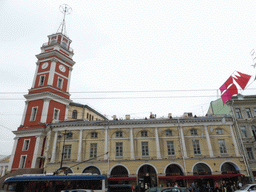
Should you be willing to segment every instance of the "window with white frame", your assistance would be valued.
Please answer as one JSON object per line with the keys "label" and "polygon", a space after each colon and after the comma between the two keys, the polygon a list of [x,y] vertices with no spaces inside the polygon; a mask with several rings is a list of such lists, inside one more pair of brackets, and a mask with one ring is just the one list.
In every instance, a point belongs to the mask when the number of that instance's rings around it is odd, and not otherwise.
{"label": "window with white frame", "polygon": [[242,114],[240,108],[236,108],[235,111],[237,119],[238,118],[242,118]]}
{"label": "window with white frame", "polygon": [[121,142],[117,142],[116,145],[116,157],[122,157],[123,155],[123,143]]}
{"label": "window with white frame", "polygon": [[240,128],[242,137],[244,138],[248,138],[247,137],[246,127],[245,126],[241,126]]}
{"label": "window with white frame", "polygon": [[119,138],[123,137],[123,132],[121,131],[117,131],[116,133],[116,137]]}
{"label": "window with white frame", "polygon": [[60,89],[62,88],[63,80],[62,78],[58,78],[57,84],[57,88],[61,88]]}
{"label": "window with white frame", "polygon": [[193,145],[193,150],[195,155],[201,154],[200,145],[199,140],[194,140],[192,141]]}
{"label": "window with white frame", "polygon": [[97,143],[91,143],[90,146],[90,158],[94,158],[97,157]]}
{"label": "window with white frame", "polygon": [[149,156],[149,153],[148,142],[143,142],[141,143],[142,145],[142,156],[145,156],[143,157],[148,156]]}
{"label": "window with white frame", "polygon": [[23,149],[21,150],[26,151],[30,148],[29,147],[30,139],[25,139],[23,145]]}
{"label": "window with white frame", "polygon": [[223,129],[219,129],[219,128],[214,131],[216,131],[216,135],[223,135]]}
{"label": "window with white frame", "polygon": [[226,144],[224,139],[219,139],[218,142],[220,150],[220,153],[223,154],[227,154],[227,149]]}
{"label": "window with white frame", "polygon": [[40,76],[39,82],[39,86],[43,86],[44,84],[45,79],[45,75],[41,75],[43,76]]}
{"label": "window with white frame", "polygon": [[191,129],[190,131],[191,135],[198,135],[197,130],[195,129]]}
{"label": "window with white frame", "polygon": [[25,168],[26,160],[27,156],[26,155],[22,155],[20,161],[19,168]]}
{"label": "window with white frame", "polygon": [[54,109],[53,119],[56,120],[60,119],[59,118],[59,114],[60,110],[58,109]]}
{"label": "window with white frame", "polygon": [[63,151],[64,155],[63,153],[63,159],[66,160],[70,160],[71,156],[71,145],[65,145],[64,148],[64,153]]}
{"label": "window with white frame", "polygon": [[166,130],[165,135],[168,136],[172,136],[172,130]]}
{"label": "window with white frame", "polygon": [[92,132],[91,134],[91,138],[97,138],[98,136],[97,132]]}
{"label": "window with white frame", "polygon": [[36,116],[38,107],[32,107],[31,115],[30,120],[31,121],[35,121],[36,120]]}
{"label": "window with white frame", "polygon": [[141,131],[141,137],[147,137],[148,136],[148,132],[146,131]]}
{"label": "window with white frame", "polygon": [[247,153],[249,160],[254,160],[254,156],[253,153],[252,148],[246,148],[247,152]]}
{"label": "window with white frame", "polygon": [[175,155],[175,150],[174,141],[167,141],[167,147],[168,155],[170,156]]}
{"label": "window with white frame", "polygon": [[251,108],[250,110],[250,108],[246,108],[246,111],[248,118],[252,118]]}

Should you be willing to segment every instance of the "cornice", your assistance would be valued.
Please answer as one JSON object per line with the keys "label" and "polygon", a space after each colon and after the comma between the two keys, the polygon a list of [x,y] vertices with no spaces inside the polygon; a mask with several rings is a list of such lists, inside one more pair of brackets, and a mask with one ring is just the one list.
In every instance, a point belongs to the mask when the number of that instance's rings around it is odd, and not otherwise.
{"label": "cornice", "polygon": [[13,132],[16,136],[16,138],[22,137],[35,136],[45,136],[46,134],[46,129],[44,128],[36,128],[34,129],[28,129],[24,130],[14,131]]}

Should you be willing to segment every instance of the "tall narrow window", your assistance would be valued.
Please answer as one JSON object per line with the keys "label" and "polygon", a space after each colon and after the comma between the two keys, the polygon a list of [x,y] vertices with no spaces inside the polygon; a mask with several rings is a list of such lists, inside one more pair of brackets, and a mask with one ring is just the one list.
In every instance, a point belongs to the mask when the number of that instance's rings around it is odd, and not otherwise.
{"label": "tall narrow window", "polygon": [[63,80],[64,79],[58,78],[57,87],[61,89],[62,88]]}
{"label": "tall narrow window", "polygon": [[223,154],[227,154],[227,150],[225,140],[223,139],[219,139],[218,142],[220,150],[220,153]]}
{"label": "tall narrow window", "polygon": [[242,116],[240,108],[236,108],[235,111],[237,119],[238,118],[242,118]]}
{"label": "tall narrow window", "polygon": [[123,155],[123,143],[121,142],[117,142],[116,145],[116,157],[122,157]]}
{"label": "tall narrow window", "polygon": [[246,111],[248,118],[252,118],[251,108],[250,110],[250,108],[246,108]]}
{"label": "tall narrow window", "polygon": [[201,154],[200,145],[199,140],[193,140],[193,150],[195,155]]}
{"label": "tall narrow window", "polygon": [[64,148],[64,153],[63,151],[64,155],[63,153],[63,159],[66,160],[70,160],[71,156],[71,145],[65,145]]}
{"label": "tall narrow window", "polygon": [[44,75],[40,76],[39,85],[39,86],[43,86],[44,84],[45,76]]}
{"label": "tall narrow window", "polygon": [[252,132],[255,139],[256,141],[256,126],[252,125]]}
{"label": "tall narrow window", "polygon": [[97,155],[97,143],[91,143],[90,146],[90,158],[95,158]]}
{"label": "tall narrow window", "polygon": [[256,117],[256,108],[253,108],[254,113],[254,117]]}
{"label": "tall narrow window", "polygon": [[245,126],[241,126],[240,128],[241,132],[243,138],[247,138],[246,126],[245,128]]}
{"label": "tall narrow window", "polygon": [[77,110],[73,110],[72,115],[72,119],[77,119]]}
{"label": "tall narrow window", "polygon": [[33,107],[32,110],[31,114],[30,121],[35,121],[36,119],[37,110],[38,108],[37,107]]}
{"label": "tall narrow window", "polygon": [[249,159],[252,160],[254,159],[254,157],[253,153],[252,148],[246,148],[248,156]]}
{"label": "tall narrow window", "polygon": [[59,114],[60,110],[58,109],[54,109],[54,113],[53,118],[54,120],[58,120],[59,118]]}
{"label": "tall narrow window", "polygon": [[148,143],[149,142],[142,142],[142,156],[149,156]]}
{"label": "tall narrow window", "polygon": [[25,139],[23,145],[23,151],[27,151],[29,149],[29,145],[30,141],[29,139]]}
{"label": "tall narrow window", "polygon": [[24,155],[22,155],[20,161],[19,169],[20,168],[25,168],[26,160],[26,156]]}
{"label": "tall narrow window", "polygon": [[169,156],[174,155],[175,155],[175,151],[174,142],[172,141],[167,141],[167,148],[168,154]]}

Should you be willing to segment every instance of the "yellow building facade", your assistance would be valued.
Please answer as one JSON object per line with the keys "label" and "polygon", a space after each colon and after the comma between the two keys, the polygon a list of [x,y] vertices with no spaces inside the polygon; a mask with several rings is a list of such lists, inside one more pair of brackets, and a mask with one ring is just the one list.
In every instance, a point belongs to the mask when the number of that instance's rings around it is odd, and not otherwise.
{"label": "yellow building facade", "polygon": [[242,176],[248,176],[248,171],[238,146],[236,133],[234,131],[232,118],[228,117],[188,117],[184,118],[178,118],[160,119],[156,118],[148,119],[138,119],[91,121],[67,121],[49,124],[47,128],[46,139],[44,150],[44,169],[47,174],[55,173],[65,168],[65,173],[74,174],[102,174],[107,176],[109,184],[124,183],[129,183],[135,186],[138,185],[142,188],[162,185],[167,187],[177,181],[182,186],[188,186],[193,180],[198,179],[199,183],[203,179],[211,182],[222,179],[227,179],[238,180]]}

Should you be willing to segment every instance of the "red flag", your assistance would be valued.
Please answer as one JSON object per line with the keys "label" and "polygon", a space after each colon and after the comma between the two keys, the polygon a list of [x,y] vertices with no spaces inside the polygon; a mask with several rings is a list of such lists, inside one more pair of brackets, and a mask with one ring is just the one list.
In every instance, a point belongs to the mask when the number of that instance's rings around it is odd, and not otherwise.
{"label": "red flag", "polygon": [[231,96],[237,94],[238,94],[238,92],[237,88],[235,84],[232,84],[228,89],[231,95]]}
{"label": "red flag", "polygon": [[237,76],[236,74],[235,78],[236,76],[235,80],[239,85],[242,89],[244,89],[249,81],[251,77],[250,75],[242,74],[244,73],[236,72],[241,76]]}

